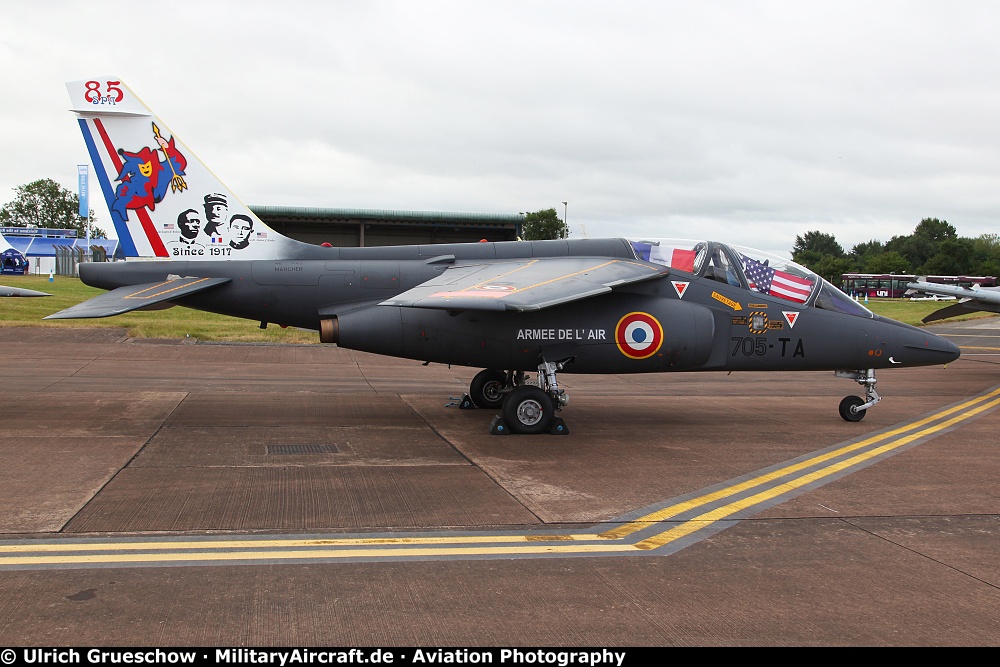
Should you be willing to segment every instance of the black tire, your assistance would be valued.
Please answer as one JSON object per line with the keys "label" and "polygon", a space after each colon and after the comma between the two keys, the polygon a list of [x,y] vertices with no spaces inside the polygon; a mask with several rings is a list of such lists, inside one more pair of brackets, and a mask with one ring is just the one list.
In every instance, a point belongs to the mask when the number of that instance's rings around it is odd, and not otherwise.
{"label": "black tire", "polygon": [[854,410],[859,406],[863,405],[865,402],[862,398],[852,395],[844,398],[840,403],[839,410],[841,417],[845,420],[851,422],[856,422],[862,420],[866,414],[866,410]]}
{"label": "black tire", "polygon": [[501,371],[487,369],[478,373],[471,382],[469,395],[474,404],[479,408],[497,409],[502,406],[504,395],[503,390],[506,383],[506,374]]}
{"label": "black tire", "polygon": [[512,433],[529,434],[536,434],[549,432],[555,413],[552,400],[545,392],[533,385],[522,385],[509,392],[504,400],[502,408],[502,415],[505,422]]}

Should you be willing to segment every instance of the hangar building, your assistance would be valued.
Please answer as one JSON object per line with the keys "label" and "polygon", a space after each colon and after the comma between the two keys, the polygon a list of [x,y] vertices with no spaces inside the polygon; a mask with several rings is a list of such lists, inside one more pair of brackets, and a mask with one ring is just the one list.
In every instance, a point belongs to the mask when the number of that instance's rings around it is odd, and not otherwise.
{"label": "hangar building", "polygon": [[334,246],[349,247],[428,244],[438,243],[517,240],[520,235],[523,218],[521,214],[414,211],[332,208],[313,208],[278,206],[250,206],[252,212],[275,231],[295,239],[316,244],[328,243]]}

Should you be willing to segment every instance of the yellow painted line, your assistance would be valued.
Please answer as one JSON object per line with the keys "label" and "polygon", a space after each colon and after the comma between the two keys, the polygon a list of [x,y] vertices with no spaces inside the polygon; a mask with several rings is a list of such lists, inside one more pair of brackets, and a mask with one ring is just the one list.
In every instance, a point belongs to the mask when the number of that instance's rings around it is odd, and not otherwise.
{"label": "yellow painted line", "polygon": [[[498,535],[427,536],[210,540],[52,543],[0,545],[0,567],[51,565],[176,562],[398,558],[527,555],[576,555],[611,553],[636,553],[658,548],[710,526],[737,513],[819,481],[904,446],[918,439],[932,435],[1000,405],[999,388],[912,423],[746,481],[657,511],[612,530],[599,533]],[[759,486],[790,474],[885,440],[890,441],[789,481],[785,481],[752,495],[711,510],[634,544],[621,543],[623,538],[676,515]]]}
{"label": "yellow painted line", "polygon": [[203,278],[190,282],[183,282],[185,283],[153,294],[144,294],[151,290],[156,289],[175,282],[176,281],[167,281],[153,286],[122,298],[127,299],[135,299],[140,298],[144,299],[151,298],[155,298],[208,280],[210,278]]}
{"label": "yellow painted line", "polygon": [[516,289],[509,293],[514,293],[528,290],[556,282],[606,266],[619,262],[616,260],[612,260],[570,274],[566,274],[558,277],[528,286]]}
{"label": "yellow painted line", "polygon": [[694,509],[700,506],[761,485],[815,465],[923,426],[1000,394],[1000,388],[993,391],[899,428],[877,435],[792,465],[787,466],[738,484],[661,509],[614,529],[604,532],[600,536],[610,539],[619,539],[645,528],[650,524],[655,523]]}
{"label": "yellow painted line", "polygon": [[931,427],[915,432],[882,446],[857,455],[759,493],[707,512],[663,533],[638,542],[636,546],[641,549],[653,549],[669,543],[734,514],[740,511],[815,482],[910,443],[915,440],[948,428],[1000,404],[999,398]]}
{"label": "yellow painted line", "polygon": [[[571,273],[560,276],[528,286],[518,287],[509,291],[501,292],[497,298],[500,298],[560,281],[617,263],[621,263],[623,260],[611,260]],[[492,283],[503,277],[508,276],[531,266],[541,260],[535,259],[520,267],[494,277],[490,278],[468,288],[462,289],[460,293],[464,294],[467,290],[473,290]],[[657,272],[659,269],[632,262],[628,263]]]}
{"label": "yellow painted line", "polygon": [[513,290],[495,291],[489,290],[477,291],[473,289],[468,290],[436,292],[430,295],[431,297],[446,298],[466,297],[469,298],[492,298],[494,299],[501,298],[505,295],[513,292]]}
{"label": "yellow painted line", "polygon": [[956,337],[979,338],[1000,338],[1000,335],[983,334],[969,333],[941,333],[940,336],[945,337]]}
{"label": "yellow painted line", "polygon": [[958,346],[963,350],[985,350],[1000,351],[1000,347],[971,346]]}
{"label": "yellow painted line", "polygon": [[55,543],[0,545],[0,553],[18,553],[134,550],[235,549],[253,549],[395,545],[422,545],[524,543],[590,541],[600,538],[592,533],[565,535],[496,535],[378,538],[330,538],[308,539],[177,541],[99,542],[60,544]]}
{"label": "yellow painted line", "polygon": [[504,273],[490,278],[468,288],[469,290],[478,288],[491,283],[499,279],[522,270],[528,268],[540,260],[532,260],[523,265]]}
{"label": "yellow painted line", "polygon": [[69,556],[17,556],[0,559],[0,566],[32,565],[77,564],[198,561],[290,560],[335,559],[397,557],[486,556],[549,554],[624,553],[639,551],[634,544],[582,544],[578,545],[553,545],[478,547],[394,549],[318,550],[295,551],[179,552],[160,554],[143,553],[123,554],[96,554]]}

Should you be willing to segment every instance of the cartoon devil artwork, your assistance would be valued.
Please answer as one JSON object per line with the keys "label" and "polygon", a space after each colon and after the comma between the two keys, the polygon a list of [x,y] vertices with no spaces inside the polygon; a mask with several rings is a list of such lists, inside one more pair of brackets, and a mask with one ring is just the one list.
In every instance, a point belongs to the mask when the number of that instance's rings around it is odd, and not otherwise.
{"label": "cartoon devil artwork", "polygon": [[124,159],[116,180],[120,182],[115,191],[115,199],[111,207],[111,215],[123,222],[128,219],[128,210],[147,208],[152,211],[163,198],[169,185],[173,191],[181,191],[188,188],[183,178],[187,164],[185,156],[176,149],[173,137],[167,140],[162,137],[156,123],[151,126],[155,139],[165,158],[162,162],[158,158],[158,150],[144,147],[136,153],[119,149],[118,154]]}

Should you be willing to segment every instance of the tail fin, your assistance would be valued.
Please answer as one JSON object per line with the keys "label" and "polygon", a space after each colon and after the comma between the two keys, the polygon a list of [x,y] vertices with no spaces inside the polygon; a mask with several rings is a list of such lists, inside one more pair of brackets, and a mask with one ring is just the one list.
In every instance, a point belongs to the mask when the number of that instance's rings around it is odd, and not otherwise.
{"label": "tail fin", "polygon": [[220,181],[118,77],[97,78],[66,83],[102,192],[106,201],[125,257],[197,260],[254,259],[285,259],[298,257],[316,247],[286,237],[269,228]]}

